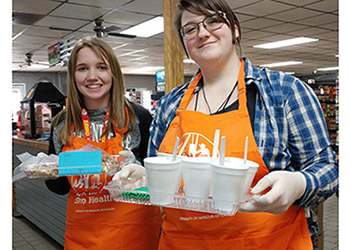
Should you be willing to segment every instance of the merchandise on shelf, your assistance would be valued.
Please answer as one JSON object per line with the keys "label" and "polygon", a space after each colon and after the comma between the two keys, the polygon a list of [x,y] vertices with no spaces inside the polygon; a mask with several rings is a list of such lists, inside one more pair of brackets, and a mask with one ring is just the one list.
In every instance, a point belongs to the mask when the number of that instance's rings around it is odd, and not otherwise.
{"label": "merchandise on shelf", "polygon": [[50,82],[42,81],[37,83],[32,87],[24,98],[21,102],[20,121],[20,136],[27,138],[31,138],[48,137],[50,132],[50,121],[52,117],[62,110],[65,104],[65,96]]}
{"label": "merchandise on shelf", "polygon": [[339,80],[337,77],[335,81],[327,81],[317,82],[310,84],[318,98],[320,102],[322,110],[323,110],[328,131],[329,137],[333,146],[338,146],[337,139],[338,141],[338,127],[339,121],[338,102],[339,90],[338,86]]}

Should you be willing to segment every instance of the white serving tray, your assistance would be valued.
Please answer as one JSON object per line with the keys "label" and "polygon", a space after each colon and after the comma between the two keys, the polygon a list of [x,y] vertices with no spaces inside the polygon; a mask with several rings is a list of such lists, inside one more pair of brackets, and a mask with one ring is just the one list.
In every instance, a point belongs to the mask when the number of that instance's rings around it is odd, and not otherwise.
{"label": "white serving tray", "polygon": [[[206,199],[197,198],[191,197],[186,196],[182,190],[179,190],[178,194],[170,195],[156,193],[152,193],[152,197],[156,196],[164,198],[170,198],[171,202],[167,204],[158,205],[164,207],[171,208],[195,211],[209,213],[217,214],[225,216],[231,216],[236,214],[240,207],[241,203],[233,203],[225,201],[218,201],[214,200],[210,197]],[[142,178],[137,181],[132,181],[127,183],[123,183],[112,181],[107,184],[104,188],[109,191],[112,199],[117,202],[121,202],[137,204],[148,205],[157,205],[159,204],[152,204],[149,198],[149,194],[146,187],[146,182],[144,178]],[[215,206],[215,202],[220,202],[221,206],[230,207],[230,209],[225,210],[217,209]],[[252,197],[246,197],[250,199]]]}

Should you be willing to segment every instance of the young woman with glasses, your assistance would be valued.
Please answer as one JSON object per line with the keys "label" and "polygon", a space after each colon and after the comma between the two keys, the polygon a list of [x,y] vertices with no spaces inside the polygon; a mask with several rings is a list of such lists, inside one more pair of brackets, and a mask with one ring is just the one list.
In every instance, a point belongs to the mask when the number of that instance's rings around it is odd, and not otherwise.
{"label": "young woman with glasses", "polygon": [[[243,158],[245,139],[248,135],[248,159],[260,164],[253,181],[251,193],[260,195],[256,200],[242,204],[239,212],[232,216],[222,216],[176,209],[164,208],[165,215],[159,249],[288,249],[312,249],[311,235],[316,233],[314,225],[308,225],[304,211],[328,198],[338,189],[338,167],[335,154],[332,149],[322,111],[319,103],[311,88],[300,80],[288,74],[254,66],[246,57],[241,57],[241,32],[239,22],[227,2],[223,0],[179,0],[176,24],[186,54],[199,65],[199,69],[190,82],[175,88],[160,100],[150,131],[149,155],[153,156],[158,152],[171,153],[177,136],[182,144],[187,134],[195,132],[200,135],[197,145],[204,143],[211,153],[214,145],[203,138],[213,140],[216,129],[220,129],[221,135],[226,135],[226,156]],[[188,145],[183,152],[189,156]]]}

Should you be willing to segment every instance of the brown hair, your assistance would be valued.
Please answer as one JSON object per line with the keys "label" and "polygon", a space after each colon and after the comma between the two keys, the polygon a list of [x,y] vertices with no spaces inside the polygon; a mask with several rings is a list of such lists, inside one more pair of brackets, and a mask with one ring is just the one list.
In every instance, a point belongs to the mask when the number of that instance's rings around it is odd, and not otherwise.
{"label": "brown hair", "polygon": [[53,120],[52,125],[56,126],[61,117],[65,112],[65,118],[64,123],[59,135],[59,140],[65,145],[69,145],[69,138],[72,124],[74,124],[75,131],[78,135],[83,129],[82,124],[81,109],[83,106],[83,102],[82,95],[78,89],[75,82],[75,75],[77,59],[77,55],[80,50],[85,47],[91,48],[96,54],[100,58],[105,62],[112,77],[112,85],[110,90],[109,109],[109,118],[107,127],[103,134],[104,135],[109,133],[113,130],[111,124],[115,125],[117,129],[122,129],[126,127],[128,123],[125,108],[127,108],[131,130],[133,130],[135,126],[135,114],[132,107],[125,97],[125,85],[119,62],[111,47],[106,43],[100,39],[93,37],[86,37],[77,41],[72,51],[68,62],[67,83],[68,87],[67,104],[66,109],[61,111]]}
{"label": "brown hair", "polygon": [[[183,12],[186,11],[196,14],[200,14],[211,17],[212,13],[208,11],[213,11],[216,13],[222,12],[226,14],[227,19],[231,28],[233,40],[233,43],[236,47],[239,56],[241,57],[242,49],[240,44],[241,38],[241,32],[240,25],[239,21],[229,5],[225,0],[181,0],[177,5],[178,10],[176,15],[175,22],[176,29],[178,30],[179,37],[181,41],[187,55],[188,56],[187,52],[184,45],[183,39],[181,35],[180,30],[182,26],[181,20]],[[236,30],[236,26],[238,30],[239,36],[236,38],[235,34]]]}

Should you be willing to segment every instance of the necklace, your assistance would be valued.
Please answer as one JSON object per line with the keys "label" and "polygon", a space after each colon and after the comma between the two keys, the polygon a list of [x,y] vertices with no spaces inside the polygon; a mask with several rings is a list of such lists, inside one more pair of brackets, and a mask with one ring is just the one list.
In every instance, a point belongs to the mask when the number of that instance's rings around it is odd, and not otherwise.
{"label": "necklace", "polygon": [[[233,88],[227,97],[219,107],[215,113],[217,113],[225,109],[232,95],[238,84],[238,82],[237,80]],[[203,85],[201,88],[203,92],[203,94],[204,100],[209,111],[209,114],[212,115],[211,109],[206,97],[205,91]],[[197,108],[198,94],[197,95],[195,107],[196,108]]]}

